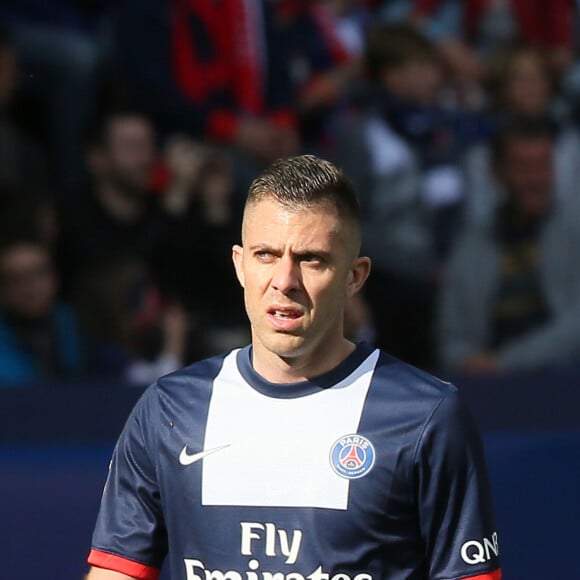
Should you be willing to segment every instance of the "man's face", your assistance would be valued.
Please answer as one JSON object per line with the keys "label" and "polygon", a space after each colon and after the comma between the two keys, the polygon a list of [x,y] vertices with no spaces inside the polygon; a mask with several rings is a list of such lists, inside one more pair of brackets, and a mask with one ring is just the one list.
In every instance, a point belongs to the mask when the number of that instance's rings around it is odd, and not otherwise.
{"label": "man's face", "polygon": [[498,175],[506,187],[509,198],[516,209],[525,217],[541,217],[549,210],[553,197],[553,147],[550,139],[542,138],[527,139],[515,137],[506,143],[502,159],[500,159],[498,167]]}
{"label": "man's face", "polygon": [[111,120],[106,144],[102,152],[98,166],[105,177],[111,180],[125,193],[142,194],[148,189],[155,156],[154,135],[152,126],[144,117],[136,116],[119,116]]}
{"label": "man's face", "polygon": [[32,320],[45,316],[50,312],[55,299],[57,283],[51,262],[48,253],[40,247],[30,244],[20,244],[6,251],[0,260],[0,303],[7,312],[20,317]]}
{"label": "man's face", "polygon": [[264,360],[301,358],[303,362],[326,356],[343,341],[343,310],[346,297],[355,294],[368,275],[368,259],[355,257],[356,241],[352,226],[340,218],[335,209],[326,204],[295,210],[289,210],[274,200],[266,198],[246,210],[243,227],[243,247],[234,246],[233,257],[237,275],[244,289],[246,309],[251,323],[254,355]]}

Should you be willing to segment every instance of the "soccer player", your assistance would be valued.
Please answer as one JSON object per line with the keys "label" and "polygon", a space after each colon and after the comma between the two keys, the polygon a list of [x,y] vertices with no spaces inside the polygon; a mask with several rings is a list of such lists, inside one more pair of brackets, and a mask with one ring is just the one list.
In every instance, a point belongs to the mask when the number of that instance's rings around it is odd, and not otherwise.
{"label": "soccer player", "polygon": [[499,580],[498,540],[494,526],[484,459],[476,428],[459,400],[457,389],[364,344],[355,345],[343,337],[344,302],[360,290],[370,272],[370,259],[359,256],[360,226],[357,198],[351,184],[335,166],[311,155],[274,161],[251,185],[242,224],[242,245],[233,246],[233,262],[244,293],[252,334],[252,345],[196,364],[158,380],[135,406],[115,449],[89,556],[89,580],[156,579],[167,555],[172,579],[195,580],[403,580],[444,579]]}

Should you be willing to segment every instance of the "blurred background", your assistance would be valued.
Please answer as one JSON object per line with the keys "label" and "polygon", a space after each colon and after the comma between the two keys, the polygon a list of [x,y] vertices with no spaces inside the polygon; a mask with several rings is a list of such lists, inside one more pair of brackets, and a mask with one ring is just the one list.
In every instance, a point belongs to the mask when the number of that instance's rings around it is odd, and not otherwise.
{"label": "blurred background", "polygon": [[373,259],[373,273],[363,293],[348,304],[344,322],[349,338],[370,343],[458,385],[481,426],[487,452],[506,579],[580,578],[575,548],[580,540],[580,179],[580,3],[567,0],[1,0],[0,5],[0,557],[3,579],[81,579],[111,449],[128,413],[144,388],[159,376],[198,359],[247,344],[249,335],[241,294],[230,263],[231,245],[238,242],[241,214],[248,185],[262,169],[277,157],[310,152],[334,161],[346,171],[359,192],[363,221],[363,251]]}

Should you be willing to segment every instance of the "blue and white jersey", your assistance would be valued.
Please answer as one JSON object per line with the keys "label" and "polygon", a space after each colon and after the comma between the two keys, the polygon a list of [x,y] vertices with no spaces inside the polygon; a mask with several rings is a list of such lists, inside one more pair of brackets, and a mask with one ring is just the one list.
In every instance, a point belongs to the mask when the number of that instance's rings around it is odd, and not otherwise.
{"label": "blue and white jersey", "polygon": [[250,347],[198,363],[163,378],[147,390],[132,413],[116,446],[88,559],[91,564],[145,579],[156,578],[167,554],[173,580],[450,580],[461,579],[500,580],[498,545],[483,454],[478,433],[455,388],[366,345],[359,345],[345,361],[329,373],[305,382],[280,385],[267,382],[252,369]]}

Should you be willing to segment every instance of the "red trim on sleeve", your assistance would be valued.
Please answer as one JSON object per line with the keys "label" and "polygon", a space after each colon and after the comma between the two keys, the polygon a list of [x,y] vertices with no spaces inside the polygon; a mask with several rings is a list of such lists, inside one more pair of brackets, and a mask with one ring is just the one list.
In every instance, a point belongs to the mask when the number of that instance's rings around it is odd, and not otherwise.
{"label": "red trim on sleeve", "polygon": [[118,572],[143,580],[158,580],[160,573],[160,569],[142,564],[125,558],[97,550],[93,549],[90,552],[87,560],[90,565]]}
{"label": "red trim on sleeve", "polygon": [[462,578],[461,580],[501,580],[502,576],[501,568],[495,571],[475,576],[471,576]]}

